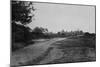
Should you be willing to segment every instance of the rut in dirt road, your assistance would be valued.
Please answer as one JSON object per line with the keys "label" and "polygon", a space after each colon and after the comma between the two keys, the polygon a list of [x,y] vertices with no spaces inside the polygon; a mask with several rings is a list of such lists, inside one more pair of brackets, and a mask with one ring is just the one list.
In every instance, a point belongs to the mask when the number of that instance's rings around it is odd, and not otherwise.
{"label": "rut in dirt road", "polygon": [[56,42],[57,41],[63,40],[66,38],[53,38],[55,39],[51,39],[48,41],[43,42],[34,44],[26,47],[17,51],[12,53],[11,61],[11,65],[20,65],[20,63],[23,63],[24,65],[24,63],[33,59],[35,59],[45,53],[48,49],[48,48],[52,47],[51,44]]}

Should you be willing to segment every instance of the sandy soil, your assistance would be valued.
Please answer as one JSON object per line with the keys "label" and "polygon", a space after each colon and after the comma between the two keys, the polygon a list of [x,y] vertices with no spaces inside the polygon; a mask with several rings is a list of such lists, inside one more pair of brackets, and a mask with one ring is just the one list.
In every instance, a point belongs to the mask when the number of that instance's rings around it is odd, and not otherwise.
{"label": "sandy soil", "polygon": [[[51,39],[40,43],[33,44],[22,49],[16,51],[12,53],[11,58],[11,63],[12,67],[14,64],[15,66],[23,64],[27,62],[28,61],[34,60],[35,59],[39,57],[45,53],[50,47],[53,47],[50,45],[58,41],[64,40],[66,38],[53,38],[55,39]],[[55,50],[54,49],[54,51],[55,51]],[[52,57],[52,59],[53,59],[53,58]],[[42,61],[41,60],[41,62],[42,62]]]}

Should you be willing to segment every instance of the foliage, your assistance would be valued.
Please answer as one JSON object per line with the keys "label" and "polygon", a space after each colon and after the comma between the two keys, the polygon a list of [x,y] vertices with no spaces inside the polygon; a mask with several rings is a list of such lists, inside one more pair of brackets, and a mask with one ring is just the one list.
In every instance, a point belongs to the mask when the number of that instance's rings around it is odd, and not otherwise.
{"label": "foliage", "polygon": [[48,33],[48,29],[46,28],[39,27],[35,27],[32,32],[33,36],[32,34],[33,38],[33,39],[42,38],[46,38],[48,36],[46,34]]}
{"label": "foliage", "polygon": [[48,29],[40,27],[35,27],[33,31],[33,32],[38,33],[43,33],[48,32]]}
{"label": "foliage", "polygon": [[35,10],[33,6],[33,3],[32,2],[20,1],[12,1],[11,4],[11,9],[12,7],[11,14],[12,12],[11,16],[12,14],[12,18],[11,18],[13,22],[21,22],[19,23],[26,25],[24,24],[30,23],[33,16],[34,16],[33,11]]}
{"label": "foliage", "polygon": [[33,3],[32,2],[22,1],[12,1],[11,4],[11,9],[12,7],[11,14],[12,12],[11,16],[12,15],[11,21],[12,19],[12,40],[16,42],[17,41],[18,42],[19,41],[26,42],[32,38],[30,38],[31,36],[30,37],[31,32],[30,34],[30,28],[26,26],[25,25],[31,22],[33,16],[33,12],[31,12],[35,10],[33,6]]}
{"label": "foliage", "polygon": [[[33,15],[34,17],[33,11],[35,10],[33,6],[33,3],[32,2],[22,1],[11,1],[11,19],[12,33],[12,50],[18,49],[19,48],[26,45],[30,40],[31,42],[32,37],[30,36],[32,36],[30,30],[31,30],[28,26],[27,28],[27,24],[29,24],[32,20]],[[21,47],[17,46],[19,45],[15,43],[23,43],[19,46]]]}

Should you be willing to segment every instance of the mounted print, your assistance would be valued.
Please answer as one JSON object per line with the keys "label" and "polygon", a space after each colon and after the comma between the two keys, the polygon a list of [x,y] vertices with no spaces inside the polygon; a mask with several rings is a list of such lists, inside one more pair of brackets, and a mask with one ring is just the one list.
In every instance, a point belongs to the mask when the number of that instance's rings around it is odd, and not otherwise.
{"label": "mounted print", "polygon": [[96,30],[95,28],[96,20],[95,16],[96,12],[96,6],[94,5],[87,5],[75,4],[57,3],[44,2],[26,1],[11,1],[11,56],[10,65],[13,66],[27,66],[40,65],[53,64],[68,63],[89,62],[96,61]]}

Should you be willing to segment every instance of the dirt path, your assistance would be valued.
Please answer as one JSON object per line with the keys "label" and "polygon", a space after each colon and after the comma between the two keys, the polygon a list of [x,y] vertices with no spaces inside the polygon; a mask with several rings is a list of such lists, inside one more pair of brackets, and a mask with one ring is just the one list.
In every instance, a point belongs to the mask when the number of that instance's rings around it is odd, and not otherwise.
{"label": "dirt path", "polygon": [[40,56],[48,50],[49,47],[50,49],[51,45],[51,44],[55,43],[57,41],[63,40],[66,38],[53,38],[55,39],[51,39],[47,41],[39,43],[37,43],[33,45],[28,46],[24,48],[12,53],[11,60],[11,65],[20,65],[20,63],[24,63],[33,59],[35,59]]}

